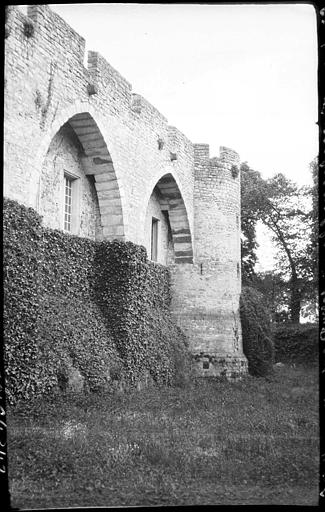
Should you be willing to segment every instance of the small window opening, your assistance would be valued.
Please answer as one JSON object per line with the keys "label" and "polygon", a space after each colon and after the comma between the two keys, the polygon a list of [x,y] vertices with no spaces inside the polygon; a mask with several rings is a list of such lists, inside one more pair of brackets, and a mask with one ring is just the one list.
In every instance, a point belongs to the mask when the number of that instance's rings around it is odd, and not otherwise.
{"label": "small window opening", "polygon": [[64,229],[67,231],[71,231],[71,227],[72,207],[72,185],[73,179],[67,176],[65,176],[65,191],[64,212]]}
{"label": "small window opening", "polygon": [[78,176],[75,176],[68,172],[64,172],[64,184],[63,219],[63,229],[68,232],[75,234],[79,233],[80,224],[79,211],[79,181]]}

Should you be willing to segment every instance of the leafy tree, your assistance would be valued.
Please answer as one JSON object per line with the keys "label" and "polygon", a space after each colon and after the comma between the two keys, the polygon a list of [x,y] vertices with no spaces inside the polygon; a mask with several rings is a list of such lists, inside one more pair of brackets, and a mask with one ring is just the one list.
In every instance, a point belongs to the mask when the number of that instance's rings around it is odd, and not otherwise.
{"label": "leafy tree", "polygon": [[243,285],[251,285],[255,274],[254,268],[257,258],[256,251],[257,247],[256,232],[256,224],[259,218],[258,197],[258,190],[264,184],[261,176],[259,172],[252,169],[248,166],[247,162],[241,163],[241,253],[242,275]]}
{"label": "leafy tree", "polygon": [[310,189],[306,187],[299,187],[282,174],[278,174],[266,181],[267,185],[264,208],[260,212],[263,223],[269,228],[273,235],[273,239],[278,249],[278,268],[280,276],[289,278],[288,283],[290,291],[289,309],[291,322],[299,323],[301,304],[304,297],[311,294],[313,290],[313,274],[314,262],[308,250],[312,228],[310,204]]}
{"label": "leafy tree", "polygon": [[287,282],[277,273],[273,271],[268,271],[264,272],[260,272],[255,275],[252,283],[255,289],[263,294],[265,305],[270,313],[272,322],[282,322],[288,320],[288,307],[290,292]]}
{"label": "leafy tree", "polygon": [[295,323],[299,323],[301,304],[304,297],[315,295],[315,262],[312,238],[312,232],[313,218],[311,206],[311,189],[307,187],[300,187],[280,173],[265,181],[261,176],[260,173],[249,168],[248,164],[242,164],[242,231],[243,235],[242,254],[243,280],[244,285],[257,279],[254,270],[256,259],[256,235],[255,228],[257,220],[261,220],[267,228],[271,231],[273,240],[278,250],[278,259],[277,270],[280,278],[287,282],[289,293],[289,302],[290,320]]}
{"label": "leafy tree", "polygon": [[310,169],[312,176],[313,181],[313,185],[310,190],[311,194],[312,202],[311,218],[312,228],[310,238],[310,243],[308,249],[311,259],[313,263],[313,274],[315,287],[317,286],[319,273],[318,270],[319,261],[318,250],[318,242],[319,220],[318,205],[319,201],[318,186],[318,159],[316,156],[310,164]]}

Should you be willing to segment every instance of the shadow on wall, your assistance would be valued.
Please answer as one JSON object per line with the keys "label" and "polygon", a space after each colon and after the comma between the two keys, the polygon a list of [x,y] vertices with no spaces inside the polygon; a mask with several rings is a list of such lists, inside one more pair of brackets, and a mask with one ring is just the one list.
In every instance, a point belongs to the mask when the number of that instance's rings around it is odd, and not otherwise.
{"label": "shadow on wall", "polygon": [[104,139],[93,117],[87,111],[75,115],[66,122],[53,138],[43,164],[39,195],[39,211],[44,217],[45,224],[52,228],[64,229],[70,233],[95,239],[117,239],[121,240],[125,238],[121,196],[112,159]]}
{"label": "shadow on wall", "polygon": [[159,263],[166,265],[174,263],[193,263],[193,253],[192,242],[187,213],[183,199],[177,184],[171,173],[167,173],[156,184],[150,197],[147,209],[145,221],[145,243],[150,259]]}

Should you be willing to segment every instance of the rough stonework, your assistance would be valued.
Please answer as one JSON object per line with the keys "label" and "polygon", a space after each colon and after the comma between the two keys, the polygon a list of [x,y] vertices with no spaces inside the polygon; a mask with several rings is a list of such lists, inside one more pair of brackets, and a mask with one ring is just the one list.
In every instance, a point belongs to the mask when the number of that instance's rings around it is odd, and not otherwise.
{"label": "rough stonework", "polygon": [[219,157],[210,158],[208,144],[194,144],[176,128],[168,125],[167,119],[142,97],[132,91],[131,84],[123,77],[97,52],[88,51],[88,66],[84,66],[85,40],[46,5],[28,5],[27,16],[14,6],[7,7],[5,50],[4,175],[4,195],[36,210],[43,216],[44,225],[96,240],[109,239],[128,240],[146,247],[149,258],[171,267],[173,292],[172,311],[179,325],[188,336],[197,374],[211,376],[225,375],[230,377],[247,373],[247,361],[243,354],[239,308],[241,286],[240,263],[240,189],[239,156],[235,151],[221,146]]}

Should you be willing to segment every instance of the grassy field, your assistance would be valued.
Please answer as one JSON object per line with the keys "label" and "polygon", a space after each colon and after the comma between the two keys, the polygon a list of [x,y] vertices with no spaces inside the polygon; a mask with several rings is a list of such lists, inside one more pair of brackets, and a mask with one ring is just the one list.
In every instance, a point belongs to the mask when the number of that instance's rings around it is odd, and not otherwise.
{"label": "grassy field", "polygon": [[253,504],[318,505],[319,442],[318,417],[318,369],[284,366],[276,369],[274,375],[268,380],[249,377],[237,382],[197,382],[186,388],[150,389],[117,395],[98,395],[79,398],[68,397],[16,407],[8,410],[8,441],[11,502],[13,507],[33,508],[84,506],[181,505],[244,505]]}

